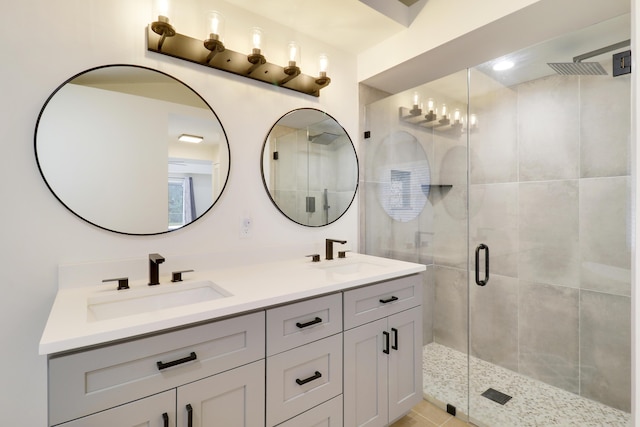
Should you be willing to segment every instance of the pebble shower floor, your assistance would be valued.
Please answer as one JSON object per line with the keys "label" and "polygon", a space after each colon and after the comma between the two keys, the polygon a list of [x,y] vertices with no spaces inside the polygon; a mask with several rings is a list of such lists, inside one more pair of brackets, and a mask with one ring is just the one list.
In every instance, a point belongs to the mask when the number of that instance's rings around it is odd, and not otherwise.
{"label": "pebble shower floor", "polygon": [[[469,421],[480,427],[521,427],[537,426],[551,427],[556,426],[571,427],[622,427],[631,426],[631,415],[627,413],[587,399],[473,357],[471,361],[470,404],[470,414]],[[436,343],[431,343],[423,347],[423,389],[425,399],[444,409],[447,403],[454,405],[459,412],[467,412],[467,379],[469,375],[469,369],[467,365],[467,355]],[[501,405],[480,395],[489,388],[493,388],[513,397],[505,405]]]}

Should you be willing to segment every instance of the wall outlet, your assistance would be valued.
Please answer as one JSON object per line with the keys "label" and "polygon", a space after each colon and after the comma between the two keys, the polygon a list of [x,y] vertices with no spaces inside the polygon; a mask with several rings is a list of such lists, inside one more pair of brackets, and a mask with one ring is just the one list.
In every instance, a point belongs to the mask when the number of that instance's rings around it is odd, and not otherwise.
{"label": "wall outlet", "polygon": [[240,238],[247,238],[251,236],[252,232],[252,227],[253,223],[251,218],[247,216],[246,215],[243,219],[242,217],[240,232]]}

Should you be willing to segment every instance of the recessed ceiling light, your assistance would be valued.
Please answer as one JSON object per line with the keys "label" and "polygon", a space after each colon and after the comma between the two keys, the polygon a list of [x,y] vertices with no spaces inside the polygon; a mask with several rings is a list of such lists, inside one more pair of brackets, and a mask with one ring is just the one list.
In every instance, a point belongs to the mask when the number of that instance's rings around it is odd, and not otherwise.
{"label": "recessed ceiling light", "polygon": [[493,70],[496,71],[504,71],[513,68],[514,64],[512,61],[507,60],[503,60],[493,65]]}
{"label": "recessed ceiling light", "polygon": [[178,139],[180,142],[195,143],[199,143],[203,141],[203,137],[199,136],[186,134],[181,134]]}

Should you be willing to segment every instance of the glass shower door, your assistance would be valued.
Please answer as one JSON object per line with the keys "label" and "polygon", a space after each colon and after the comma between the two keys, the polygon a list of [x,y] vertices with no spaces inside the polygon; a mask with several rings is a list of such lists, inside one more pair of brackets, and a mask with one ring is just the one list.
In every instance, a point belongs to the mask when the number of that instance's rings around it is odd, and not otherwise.
{"label": "glass shower door", "polygon": [[628,17],[622,17],[502,58],[520,62],[512,70],[494,71],[495,60],[469,70],[469,116],[474,118],[468,132],[469,146],[469,418],[479,426],[630,425],[630,303],[631,267],[630,251],[629,76],[612,77],[612,54],[625,48],[589,59],[601,63],[608,75],[560,75],[547,65],[548,58],[539,55],[580,40],[584,46],[602,47],[608,38],[628,39]]}
{"label": "glass shower door", "polygon": [[449,404],[461,414],[468,414],[468,272],[467,155],[466,116],[468,95],[467,86],[467,70],[457,73],[398,94],[384,97],[366,105],[366,130],[369,136],[361,146],[361,155],[364,160],[364,180],[361,187],[361,204],[364,208],[363,246],[368,254],[421,263],[427,267],[423,275],[423,348],[424,396],[444,410]]}

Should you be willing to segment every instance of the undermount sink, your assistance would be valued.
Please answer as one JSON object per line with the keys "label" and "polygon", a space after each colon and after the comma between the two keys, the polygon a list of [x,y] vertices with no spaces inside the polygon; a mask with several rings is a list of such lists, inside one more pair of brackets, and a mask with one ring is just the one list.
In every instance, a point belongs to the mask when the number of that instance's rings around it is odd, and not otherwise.
{"label": "undermount sink", "polygon": [[232,295],[211,281],[198,281],[194,282],[182,282],[175,284],[164,284],[156,286],[116,291],[109,291],[109,294],[92,296],[87,299],[87,317],[89,321],[100,321],[144,313],[154,312],[170,308],[193,304],[227,297]]}
{"label": "undermount sink", "polygon": [[373,274],[381,272],[385,270],[385,265],[370,262],[357,260],[353,261],[346,259],[335,259],[337,260],[328,261],[328,263],[317,267],[329,273],[344,275]]}

